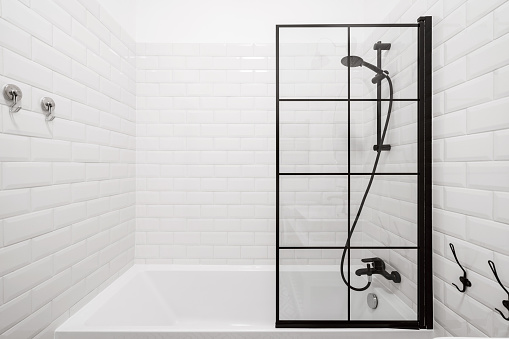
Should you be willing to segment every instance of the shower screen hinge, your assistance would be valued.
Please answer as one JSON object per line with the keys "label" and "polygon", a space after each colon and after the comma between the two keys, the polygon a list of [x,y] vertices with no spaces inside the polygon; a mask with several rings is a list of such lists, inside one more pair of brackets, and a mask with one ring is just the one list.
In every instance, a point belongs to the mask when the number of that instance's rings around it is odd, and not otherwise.
{"label": "shower screen hinge", "polygon": [[[381,150],[384,151],[390,151],[391,149],[391,145],[389,144],[384,144],[383,146],[382,144]],[[373,149],[374,151],[378,151],[378,145],[373,145]]]}

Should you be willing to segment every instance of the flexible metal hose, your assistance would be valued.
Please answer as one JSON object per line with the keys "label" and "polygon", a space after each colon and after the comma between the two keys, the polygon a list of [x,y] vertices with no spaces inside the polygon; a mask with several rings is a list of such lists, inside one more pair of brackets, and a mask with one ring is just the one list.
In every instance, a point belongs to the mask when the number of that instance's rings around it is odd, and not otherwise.
{"label": "flexible metal hose", "polygon": [[351,289],[355,291],[363,291],[369,288],[371,284],[370,280],[364,287],[358,288],[351,286],[345,277],[343,268],[347,250],[350,246],[351,238],[357,225],[360,216],[365,202],[373,181],[381,154],[382,148],[388,127],[392,110],[393,98],[393,86],[392,81],[388,75],[384,75],[388,82],[390,94],[388,111],[380,143],[378,146],[376,158],[373,167],[370,179],[353,223],[352,227],[349,232],[342,254],[341,262],[340,266],[341,276],[345,284]]}

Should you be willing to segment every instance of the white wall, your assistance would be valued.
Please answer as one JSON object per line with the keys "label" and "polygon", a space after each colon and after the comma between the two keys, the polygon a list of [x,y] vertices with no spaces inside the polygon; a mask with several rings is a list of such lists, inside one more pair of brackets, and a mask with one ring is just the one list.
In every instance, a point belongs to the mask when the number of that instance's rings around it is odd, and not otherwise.
{"label": "white wall", "polygon": [[[134,41],[103,10],[95,1],[45,0],[28,1],[2,0],[0,4],[0,86],[10,83],[18,85],[23,90],[22,109],[12,115],[2,94],[0,105],[0,332],[1,338],[52,338],[54,329],[132,264],[134,255],[135,199],[135,88]],[[47,95],[55,100],[55,121],[46,122],[40,106],[40,98]]]}
{"label": "white wall", "polygon": [[[274,28],[276,24],[295,23],[344,23],[379,22],[398,4],[399,0],[366,0],[360,1],[340,0],[237,0],[128,0],[99,0],[105,7],[125,28],[130,33],[136,31],[135,38],[137,42],[166,43],[265,43],[275,42],[275,35]],[[136,21],[133,26],[133,17]]]}
{"label": "white wall", "polygon": [[273,263],[274,253],[274,113],[274,94],[273,45],[245,44],[138,44],[137,45],[137,91],[138,95],[137,114],[137,207],[136,261],[142,263],[219,264],[262,264]]}
{"label": "white wall", "polygon": [[[509,22],[507,18],[509,11],[509,2],[503,0],[485,1],[471,0],[463,1],[433,0],[404,5],[388,17],[386,21],[405,21],[424,13],[433,15],[433,94],[434,113],[433,125],[433,201],[435,300],[435,312],[436,330],[439,335],[490,337],[509,337],[509,325],[493,308],[505,309],[501,302],[508,297],[495,280],[487,262],[490,258],[497,266],[501,280],[509,287],[509,275],[507,269],[509,261],[509,219],[507,211],[509,199],[509,153],[507,148],[509,132],[509,81]],[[458,279],[462,272],[455,262],[448,243],[453,243],[460,261],[465,267],[472,286],[463,294],[457,291],[451,283],[461,284]]]}
{"label": "white wall", "polygon": [[96,0],[108,14],[113,17],[118,24],[126,31],[128,35],[134,38],[136,35],[136,28],[137,24],[136,11],[137,0]]}

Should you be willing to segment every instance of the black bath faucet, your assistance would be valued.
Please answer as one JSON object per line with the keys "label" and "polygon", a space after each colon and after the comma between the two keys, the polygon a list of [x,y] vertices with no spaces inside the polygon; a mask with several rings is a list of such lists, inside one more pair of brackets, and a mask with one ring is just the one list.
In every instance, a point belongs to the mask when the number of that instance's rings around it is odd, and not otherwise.
{"label": "black bath faucet", "polygon": [[[355,272],[357,276],[366,275],[369,277],[374,274],[379,274],[383,276],[387,279],[392,281],[395,283],[401,283],[401,276],[397,271],[393,271],[390,273],[385,270],[385,264],[382,259],[378,257],[373,258],[366,258],[361,260],[362,262],[367,263],[367,268],[359,269]],[[370,262],[373,266],[371,267]]]}

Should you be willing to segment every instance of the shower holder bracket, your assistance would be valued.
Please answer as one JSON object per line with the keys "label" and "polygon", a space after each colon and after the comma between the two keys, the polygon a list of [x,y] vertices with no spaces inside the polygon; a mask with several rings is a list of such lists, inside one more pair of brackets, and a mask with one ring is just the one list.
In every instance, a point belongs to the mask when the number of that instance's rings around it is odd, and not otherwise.
{"label": "shower holder bracket", "polygon": [[391,43],[383,43],[380,41],[374,44],[373,49],[374,50],[390,50],[391,47]]}
{"label": "shower holder bracket", "polygon": [[[381,151],[390,151],[391,149],[391,145],[389,144],[385,144],[381,146]],[[378,150],[378,145],[373,145],[373,151],[377,152]]]}

